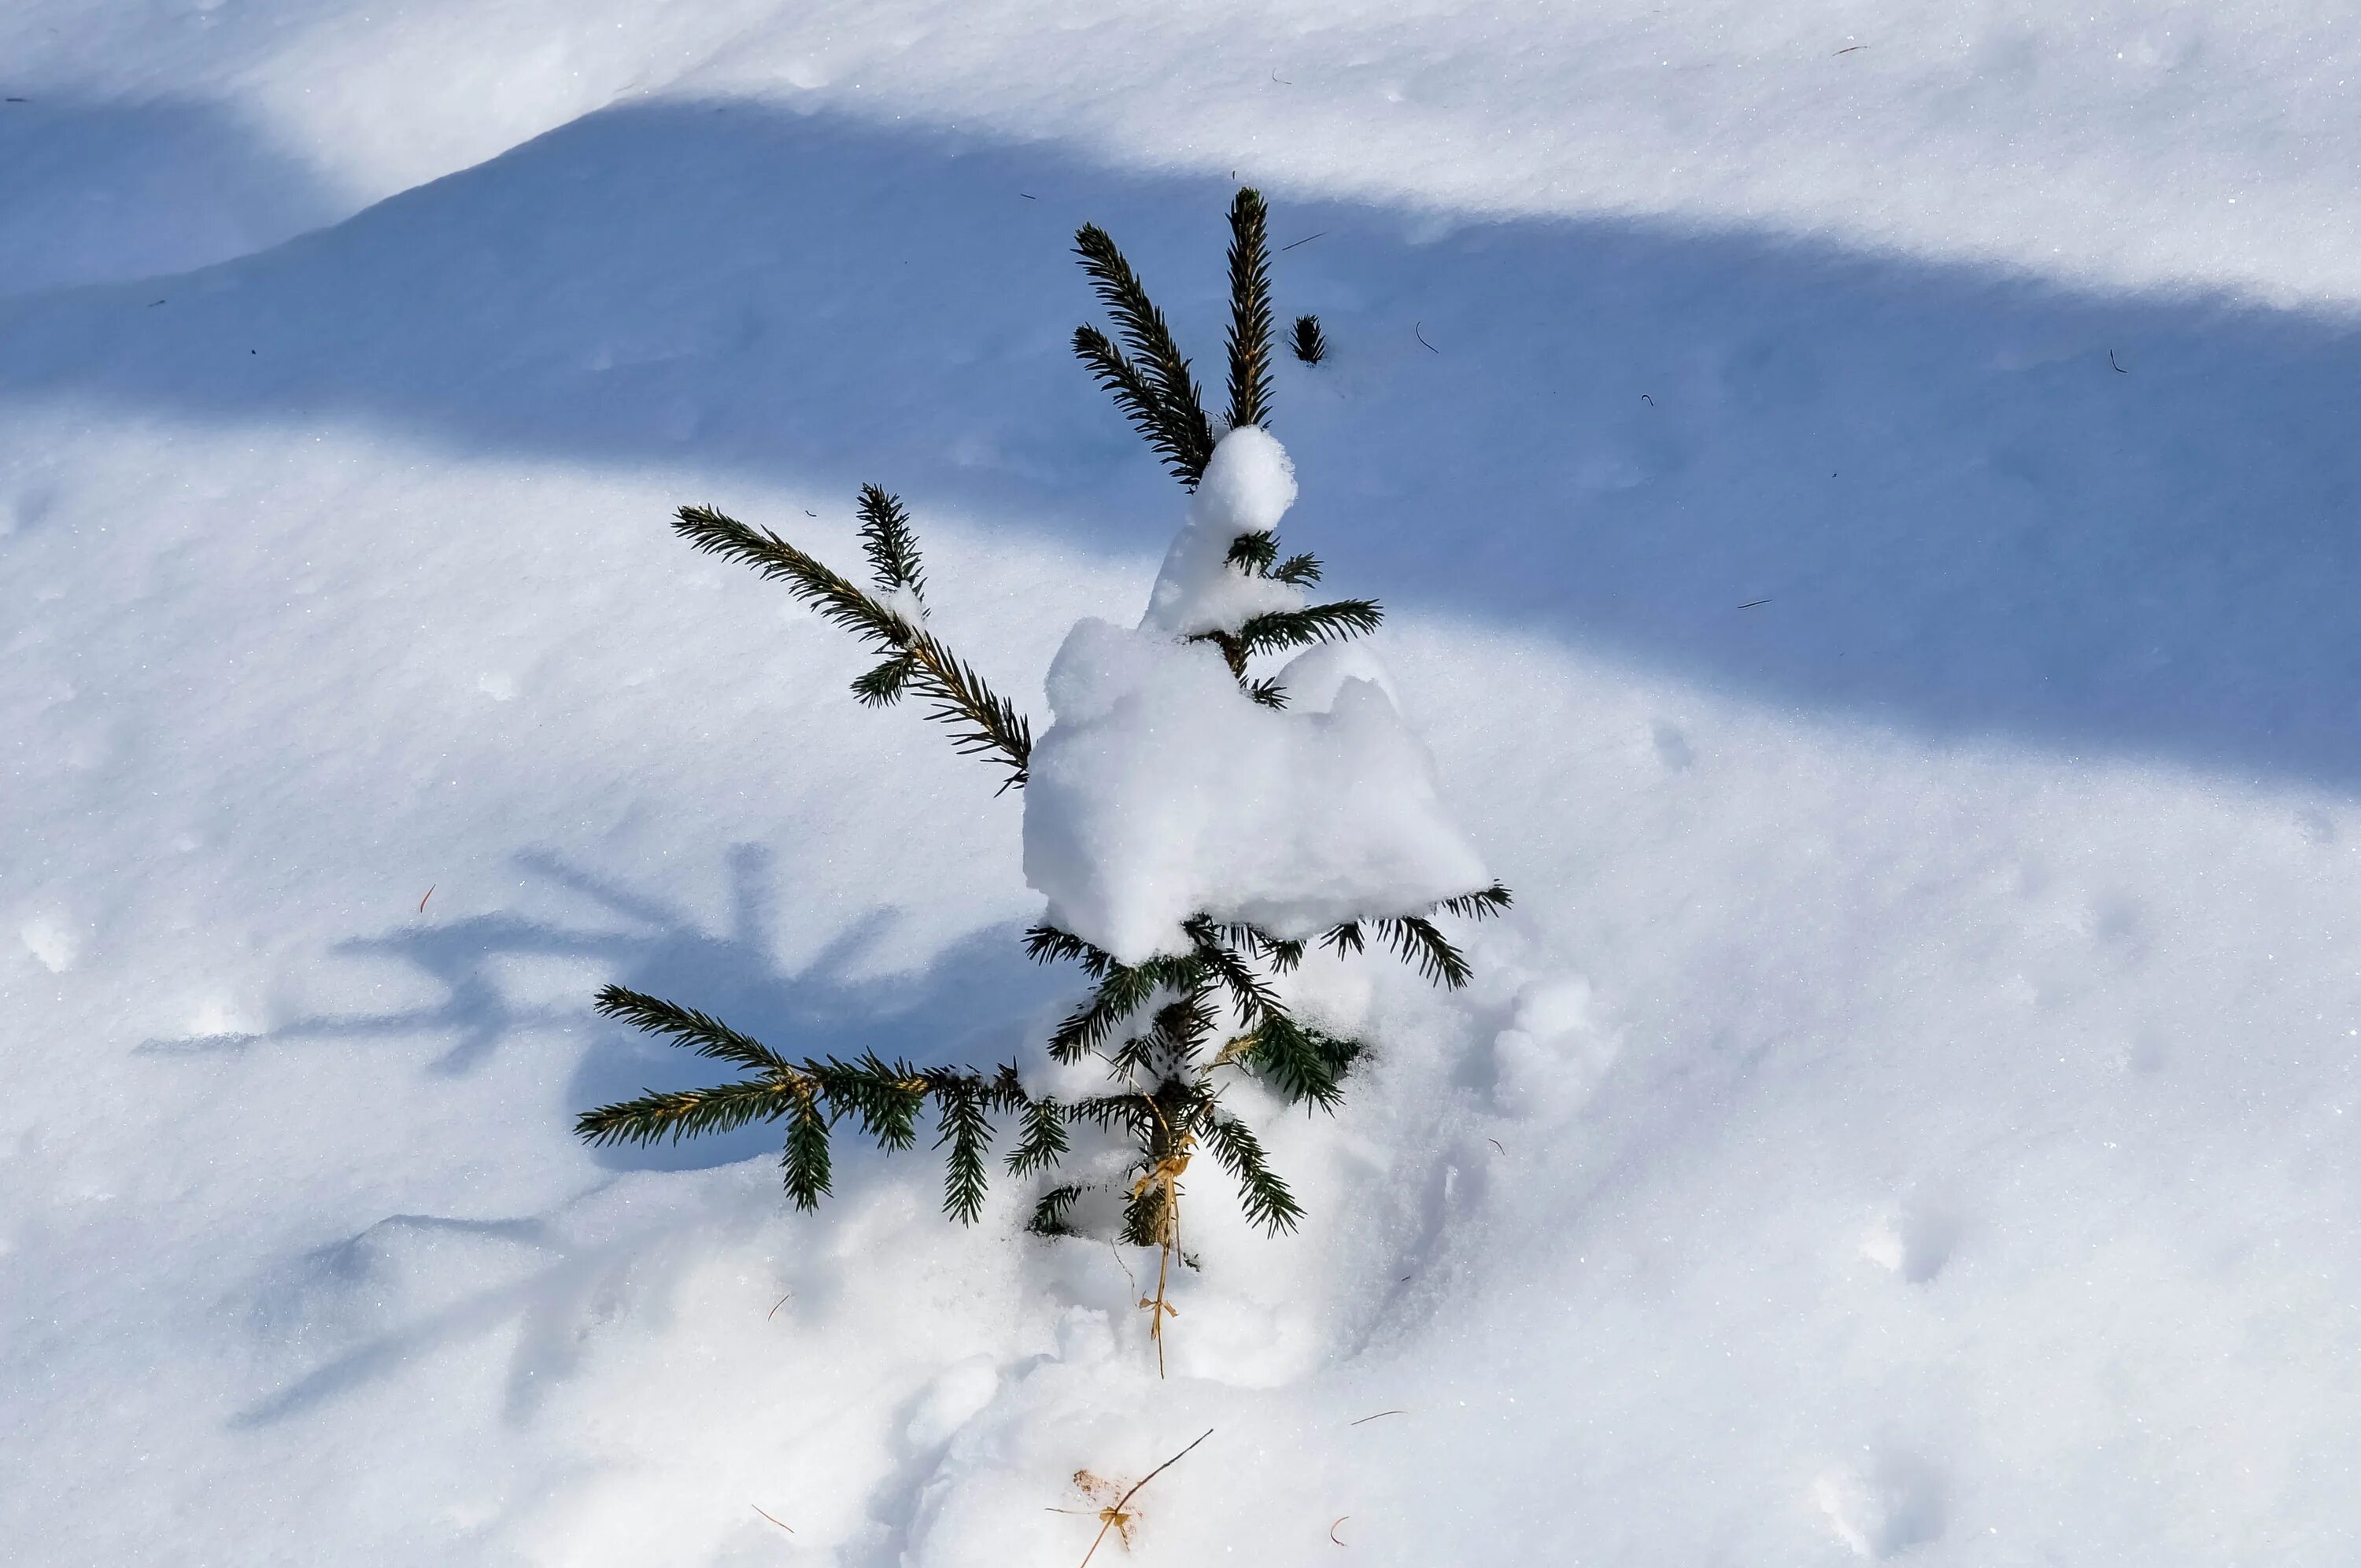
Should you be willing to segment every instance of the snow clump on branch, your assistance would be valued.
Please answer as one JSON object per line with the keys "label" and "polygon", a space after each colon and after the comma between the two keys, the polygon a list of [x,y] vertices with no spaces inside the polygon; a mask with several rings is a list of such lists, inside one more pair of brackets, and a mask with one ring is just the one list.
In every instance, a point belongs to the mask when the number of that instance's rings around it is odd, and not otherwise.
{"label": "snow clump on branch", "polygon": [[1264,430],[1246,425],[1226,434],[1216,448],[1136,630],[1089,618],[1072,628],[1045,683],[1053,721],[1034,745],[1023,828],[1026,879],[1049,903],[1048,920],[1128,964],[1188,948],[1181,924],[1199,912],[1294,938],[1378,912],[1418,912],[1489,881],[1480,858],[1443,808],[1431,754],[1400,717],[1375,660],[1362,647],[1312,647],[1280,670],[1286,708],[1258,703],[1241,688],[1206,632],[1236,631],[1256,615],[1301,609],[1301,588],[1231,567],[1227,552],[1240,536],[1272,532],[1297,493],[1285,449]]}

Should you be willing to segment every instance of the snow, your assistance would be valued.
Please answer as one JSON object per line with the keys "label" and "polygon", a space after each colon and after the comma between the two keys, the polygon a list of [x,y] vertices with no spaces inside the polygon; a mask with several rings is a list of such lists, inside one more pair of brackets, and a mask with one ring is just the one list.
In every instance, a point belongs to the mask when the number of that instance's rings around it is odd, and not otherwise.
{"label": "snow", "polygon": [[[1988,6],[1175,6],[1090,17],[1014,0],[671,5],[19,1],[1,12],[0,221],[0,1539],[25,1563],[1075,1563],[1097,1525],[1075,1471],[1128,1481],[1213,1431],[1141,1495],[1132,1561],[2189,1564],[2349,1561],[2361,1415],[2355,577],[2359,26],[2336,7]],[[1332,360],[1277,366],[1276,425],[1304,483],[1285,541],[1389,609],[1376,646],[1316,651],[1281,671],[1304,718],[1385,698],[1432,754],[1438,795],[1519,905],[1468,936],[1476,984],[1446,997],[1382,961],[1305,965],[1312,1005],[1378,1043],[1333,1121],[1240,1102],[1309,1211],[1301,1234],[1267,1240],[1193,1183],[1170,1371],[1157,1381],[1128,1257],[1017,1236],[1024,1195],[1004,1183],[973,1232],[943,1222],[932,1165],[846,1148],[821,1213],[787,1212],[763,1131],[681,1149],[591,1152],[568,1129],[584,1106],[706,1071],[589,1014],[609,980],[697,1003],[787,1048],[996,1062],[1032,1049],[1076,992],[1022,959],[1027,807],[910,712],[854,704],[862,651],[749,574],[681,549],[663,520],[707,500],[856,569],[856,486],[903,493],[928,549],[929,626],[1034,715],[1069,627],[1145,603],[1180,498],[1064,347],[1092,302],[1064,248],[1085,219],[1120,238],[1204,367],[1219,354],[1221,213],[1235,170],[1273,195],[1280,312],[1321,313]]]}
{"label": "snow", "polygon": [[1225,433],[1217,444],[1193,496],[1187,521],[1171,543],[1152,589],[1142,624],[1180,639],[1213,630],[1235,630],[1255,615],[1300,609],[1306,596],[1290,585],[1243,573],[1228,565],[1227,554],[1240,535],[1275,531],[1297,493],[1292,466],[1282,446],[1265,431],[1250,426]]}
{"label": "snow", "polygon": [[[1130,963],[1188,948],[1181,924],[1201,913],[1300,940],[1361,917],[1423,913],[1432,905],[1489,884],[1481,858],[1455,825],[1439,795],[1432,756],[1401,719],[1377,660],[1361,647],[1346,663],[1336,643],[1299,655],[1279,673],[1289,705],[1277,710],[1246,696],[1213,644],[1187,640],[1204,631],[1235,631],[1254,615],[1301,608],[1303,592],[1227,564],[1227,550],[1240,535],[1275,532],[1297,491],[1286,450],[1264,430],[1248,425],[1220,439],[1133,631],[1091,617],[1074,626],[1052,663],[1044,685],[1053,722],[1037,740],[1023,814],[1026,882],[1047,898],[1049,922]],[[1309,689],[1297,692],[1285,678],[1301,671]]]}
{"label": "snow", "polygon": [[1024,809],[1025,880],[1047,898],[1049,921],[1129,963],[1187,948],[1180,924],[1198,913],[1256,925],[1280,938],[1307,938],[1334,925],[1367,916],[1421,913],[1434,903],[1488,885],[1483,860],[1455,826],[1438,793],[1432,759],[1375,682],[1345,679],[1326,706],[1270,709],[1246,696],[1211,645],[1178,643],[1158,628],[1127,631],[1093,619],[1077,624],[1051,664],[1046,685],[1053,723],[1037,740]]}

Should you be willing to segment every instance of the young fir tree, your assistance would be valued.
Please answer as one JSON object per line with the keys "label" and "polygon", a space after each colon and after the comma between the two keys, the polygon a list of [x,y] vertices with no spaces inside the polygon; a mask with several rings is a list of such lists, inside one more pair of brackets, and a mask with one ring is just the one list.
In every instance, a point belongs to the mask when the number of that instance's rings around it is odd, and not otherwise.
{"label": "young fir tree", "polygon": [[[1181,1179],[1202,1151],[1236,1183],[1245,1215],[1271,1234],[1294,1229],[1302,1210],[1252,1129],[1224,1100],[1224,1086],[1240,1076],[1259,1080],[1285,1102],[1333,1111],[1361,1046],[1299,1019],[1281,988],[1312,945],[1343,958],[1378,942],[1439,986],[1465,986],[1470,967],[1434,917],[1484,918],[1508,907],[1510,893],[1494,883],[1417,909],[1377,909],[1306,934],[1286,934],[1201,912],[1182,923],[1172,948],[1131,963],[1047,920],[1025,937],[1032,959],[1075,964],[1093,987],[1047,1041],[1053,1059],[1104,1064],[1101,1091],[1063,1100],[1029,1089],[1015,1067],[924,1068],[905,1059],[785,1054],[697,1010],[615,985],[599,992],[598,1011],[741,1070],[738,1079],[710,1088],[653,1092],[582,1113],[577,1130],[592,1144],[653,1143],[770,1120],[785,1124],[783,1162],[787,1196],[808,1211],[831,1189],[831,1134],[848,1120],[887,1150],[912,1147],[928,1117],[945,1158],[944,1211],[964,1223],[980,1216],[995,1138],[1014,1136],[1001,1164],[1011,1177],[1049,1176],[1069,1161],[1077,1125],[1109,1135],[1129,1154],[1117,1188],[1120,1240],[1161,1250],[1154,1330],[1160,1354],[1165,1277],[1178,1245]],[[860,703],[881,707],[915,696],[960,749],[996,767],[1002,792],[1026,786],[1033,745],[1030,722],[929,628],[927,582],[914,530],[899,499],[871,485],[857,503],[870,582],[859,585],[777,535],[702,506],[683,507],[672,525],[697,550],[741,561],[869,645],[879,662],[852,684]],[[1079,230],[1074,249],[1116,329],[1078,328],[1075,351],[1185,489],[1195,489],[1223,433],[1269,422],[1273,333],[1265,203],[1246,188],[1230,207],[1226,412],[1217,427],[1163,316],[1111,237],[1093,225]],[[1188,637],[1214,650],[1242,692],[1269,708],[1288,705],[1279,681],[1253,673],[1257,657],[1368,633],[1382,619],[1376,602],[1356,598],[1257,612]],[[1308,554],[1282,556],[1274,532],[1242,532],[1228,548],[1225,571],[1300,588],[1320,582],[1321,564]],[[1071,1211],[1089,1183],[1064,1179],[1038,1194],[1029,1227],[1039,1234],[1069,1234]]]}

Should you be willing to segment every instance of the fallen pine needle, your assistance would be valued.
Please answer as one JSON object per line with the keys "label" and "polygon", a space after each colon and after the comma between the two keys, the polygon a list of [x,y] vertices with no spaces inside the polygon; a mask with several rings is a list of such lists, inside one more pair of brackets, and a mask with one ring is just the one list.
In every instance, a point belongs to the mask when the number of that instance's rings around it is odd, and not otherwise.
{"label": "fallen pine needle", "polygon": [[1357,1426],[1389,1415],[1409,1413],[1406,1409],[1395,1409],[1379,1411],[1370,1416],[1349,1422],[1348,1426]]}
{"label": "fallen pine needle", "polygon": [[429,888],[422,897],[418,906],[418,912],[423,913],[427,902],[431,897],[437,884],[431,884]]}
{"label": "fallen pine needle", "polygon": [[759,1505],[751,1505],[757,1513],[769,1521],[790,1533],[796,1533],[793,1529],[761,1508]]}
{"label": "fallen pine needle", "polygon": [[792,1292],[782,1296],[766,1315],[766,1321],[775,1317],[775,1312],[792,1297]]}
{"label": "fallen pine needle", "polygon": [[1122,1530],[1128,1525],[1131,1516],[1125,1509],[1129,1501],[1150,1482],[1212,1435],[1213,1429],[1209,1430],[1170,1458],[1165,1461],[1124,1492],[1116,1502],[1100,1510],[1101,1529],[1078,1568],[1086,1568],[1110,1528]]}
{"label": "fallen pine needle", "polygon": [[1351,1516],[1341,1516],[1332,1524],[1330,1533],[1333,1542],[1341,1546],[1345,1546],[1348,1544],[1342,1541],[1335,1533],[1338,1527]]}

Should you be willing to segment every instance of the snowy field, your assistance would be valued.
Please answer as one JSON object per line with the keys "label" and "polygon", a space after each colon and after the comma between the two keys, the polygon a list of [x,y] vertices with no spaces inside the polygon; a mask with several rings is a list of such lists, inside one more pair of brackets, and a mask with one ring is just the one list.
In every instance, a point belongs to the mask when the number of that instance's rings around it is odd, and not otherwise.
{"label": "snowy field", "polygon": [[[11,0],[0,27],[0,1556],[23,1564],[1077,1564],[1097,1528],[1075,1470],[1128,1481],[1213,1431],[1145,1492],[1126,1563],[2305,1565],[2361,1562],[2361,18],[2328,4],[1362,4],[1060,6],[936,0]],[[1461,826],[1519,905],[1471,939],[1477,983],[1449,997],[1382,963],[1334,979],[1378,1045],[1341,1115],[1271,1124],[1308,1223],[1268,1241],[1206,1183],[1159,1382],[1134,1277],[1154,1254],[1021,1235],[1025,1194],[1006,1180],[972,1231],[941,1220],[934,1160],[840,1149],[837,1196],[812,1216],[784,1203],[771,1128],[655,1151],[586,1149],[577,1112],[712,1071],[590,1013],[610,981],[696,1003],[790,1050],[1000,1060],[1058,1019],[1075,976],[1027,965],[1019,802],[910,711],[856,707],[857,649],[742,568],[691,554],[663,525],[679,502],[708,501],[850,565],[858,485],[898,489],[925,532],[937,623],[1026,708],[1077,618],[1137,619],[1185,502],[1068,350],[1093,302],[1066,247],[1086,220],[1117,236],[1206,367],[1218,362],[1224,205],[1242,181],[1272,198],[1279,312],[1320,313],[1333,357],[1279,366],[1276,421],[1302,487],[1286,537],[1391,612],[1378,645]]]}

